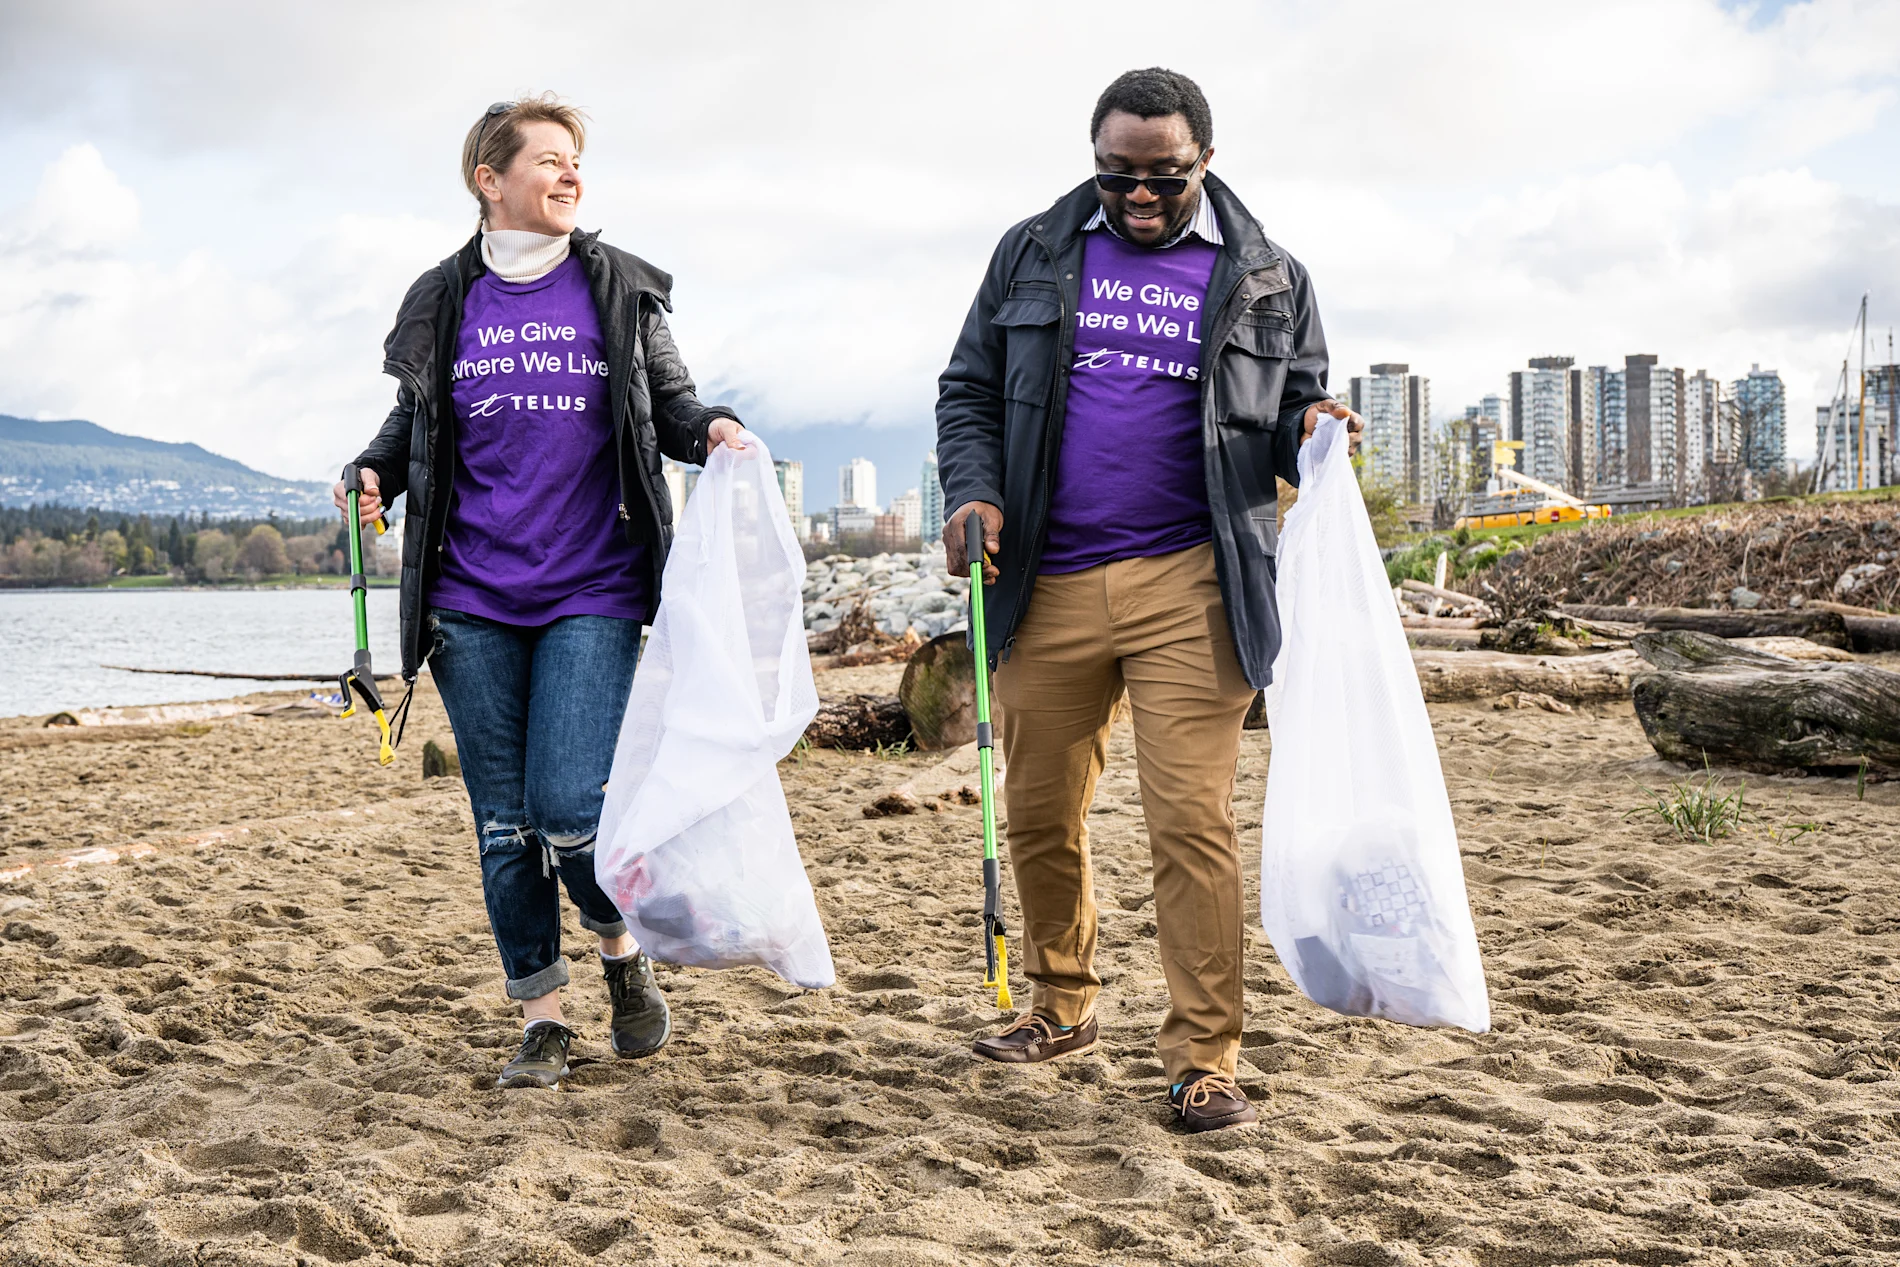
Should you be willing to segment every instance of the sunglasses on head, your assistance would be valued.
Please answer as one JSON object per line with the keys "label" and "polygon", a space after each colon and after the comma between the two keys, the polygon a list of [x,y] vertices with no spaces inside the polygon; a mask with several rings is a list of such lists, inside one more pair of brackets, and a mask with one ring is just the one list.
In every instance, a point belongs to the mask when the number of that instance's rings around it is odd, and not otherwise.
{"label": "sunglasses on head", "polygon": [[1152,194],[1159,197],[1174,197],[1184,194],[1193,177],[1194,169],[1200,164],[1206,153],[1205,147],[1188,166],[1188,174],[1176,176],[1152,176],[1141,178],[1126,174],[1097,172],[1094,179],[1101,190],[1117,194],[1131,194],[1139,186],[1145,185]]}
{"label": "sunglasses on head", "polygon": [[479,128],[474,149],[478,162],[482,142],[487,127],[493,119],[516,108],[518,103],[511,101],[499,101],[492,104],[486,110]]}

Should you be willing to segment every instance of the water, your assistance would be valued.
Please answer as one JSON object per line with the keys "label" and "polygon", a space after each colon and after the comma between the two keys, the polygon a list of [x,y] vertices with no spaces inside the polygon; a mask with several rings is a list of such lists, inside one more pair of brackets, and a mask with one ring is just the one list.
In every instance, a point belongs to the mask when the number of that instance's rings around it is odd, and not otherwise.
{"label": "water", "polygon": [[[318,672],[332,679],[351,664],[354,638],[348,589],[300,590],[0,590],[0,716],[47,714],[67,709],[195,701],[299,685],[201,677],[156,676],[105,669],[104,664],[259,673]],[[398,591],[382,587],[367,592],[371,648],[377,673],[398,673]]]}

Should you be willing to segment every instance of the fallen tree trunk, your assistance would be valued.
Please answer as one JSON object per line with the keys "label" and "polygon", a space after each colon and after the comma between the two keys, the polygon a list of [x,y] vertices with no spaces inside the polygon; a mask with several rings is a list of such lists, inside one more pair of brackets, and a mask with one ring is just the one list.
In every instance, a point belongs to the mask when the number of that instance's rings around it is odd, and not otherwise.
{"label": "fallen tree trunk", "polygon": [[1650,668],[1633,674],[1632,691],[1637,715],[1653,748],[1666,759],[1697,765],[1706,760],[1776,772],[1795,770],[1839,774],[1863,770],[1888,776],[1900,775],[1900,674],[1858,663],[1792,662],[1736,646],[1696,631],[1672,630],[1638,635],[1632,646]]}
{"label": "fallen tree trunk", "polygon": [[1571,702],[1628,699],[1631,672],[1641,668],[1641,661],[1630,650],[1585,656],[1528,656],[1488,651],[1448,651],[1416,649],[1412,653],[1424,698],[1431,703],[1496,697],[1512,691],[1532,692]]}
{"label": "fallen tree trunk", "polygon": [[1843,616],[1853,650],[1860,652],[1885,652],[1900,651],[1900,616],[1860,616],[1848,614]]}
{"label": "fallen tree trunk", "polygon": [[1483,598],[1444,588],[1410,578],[1406,578],[1399,583],[1404,592],[1436,598],[1455,608],[1466,608],[1474,606],[1489,606]]}
{"label": "fallen tree trunk", "polygon": [[1557,609],[1563,613],[1592,620],[1639,621],[1653,631],[1679,630],[1700,633],[1722,638],[1781,636],[1806,638],[1819,644],[1847,649],[1851,646],[1845,618],[1834,612],[1807,608],[1779,611],[1678,608],[1627,608],[1564,604]]}
{"label": "fallen tree trunk", "polygon": [[866,750],[909,742],[912,737],[909,717],[898,697],[860,694],[822,704],[804,736],[812,747]]}
{"label": "fallen tree trunk", "polygon": [[[161,675],[198,676],[234,680],[263,681],[335,681],[341,675],[342,669],[325,673],[303,674],[286,673],[262,674],[193,669],[158,669],[102,664],[102,668],[135,673]],[[396,680],[399,676],[395,674],[375,674],[377,681]]]}
{"label": "fallen tree trunk", "polygon": [[1409,631],[1416,629],[1455,630],[1473,630],[1480,627],[1480,620],[1476,617],[1451,617],[1402,615],[1400,619],[1403,627]]}
{"label": "fallen tree trunk", "polygon": [[976,739],[975,662],[965,631],[942,634],[919,647],[910,656],[899,687],[898,698],[907,713],[917,747],[926,750],[952,749],[972,742]]}

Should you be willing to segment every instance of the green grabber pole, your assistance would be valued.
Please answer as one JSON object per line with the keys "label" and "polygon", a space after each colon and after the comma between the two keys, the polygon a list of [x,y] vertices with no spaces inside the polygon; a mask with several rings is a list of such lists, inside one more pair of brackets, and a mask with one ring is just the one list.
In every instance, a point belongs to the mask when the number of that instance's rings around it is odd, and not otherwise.
{"label": "green grabber pole", "polygon": [[[373,713],[381,732],[380,764],[387,766],[393,762],[394,751],[390,741],[390,728],[384,704],[376,687],[368,641],[368,624],[366,606],[366,576],[364,571],[359,504],[362,488],[359,468],[353,464],[344,466],[342,479],[347,501],[346,520],[355,634],[355,652],[352,668],[339,676],[339,684],[345,707],[340,716],[347,719],[355,714],[357,694]],[[380,515],[375,524],[378,535],[384,533],[386,520]]]}
{"label": "green grabber pole", "polygon": [[977,723],[983,850],[985,952],[987,973],[983,988],[997,990],[997,1007],[1005,1009],[1012,1007],[1008,984],[1006,931],[1001,913],[999,860],[997,855],[993,747],[989,691],[989,667],[983,596],[984,528],[981,518],[973,509],[965,519],[967,555],[970,569],[970,624],[975,663]]}

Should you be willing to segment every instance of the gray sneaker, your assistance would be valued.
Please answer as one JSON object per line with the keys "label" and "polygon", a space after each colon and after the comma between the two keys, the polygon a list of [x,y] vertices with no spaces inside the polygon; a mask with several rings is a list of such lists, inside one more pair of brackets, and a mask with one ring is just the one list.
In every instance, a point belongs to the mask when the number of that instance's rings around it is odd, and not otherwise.
{"label": "gray sneaker", "polygon": [[613,1050],[621,1058],[638,1058],[656,1053],[670,1038],[670,1013],[662,991],[656,985],[651,960],[641,951],[629,959],[602,962],[612,1005],[611,1032]]}
{"label": "gray sneaker", "polygon": [[520,1048],[516,1055],[503,1069],[497,1079],[497,1088],[535,1087],[557,1089],[569,1072],[567,1057],[575,1032],[559,1022],[541,1021],[533,1024],[525,1031]]}

